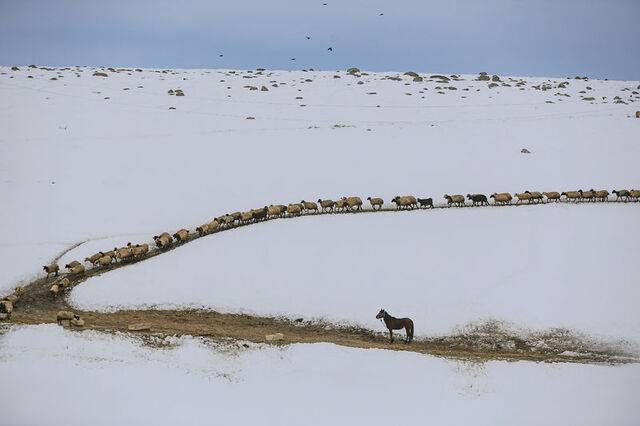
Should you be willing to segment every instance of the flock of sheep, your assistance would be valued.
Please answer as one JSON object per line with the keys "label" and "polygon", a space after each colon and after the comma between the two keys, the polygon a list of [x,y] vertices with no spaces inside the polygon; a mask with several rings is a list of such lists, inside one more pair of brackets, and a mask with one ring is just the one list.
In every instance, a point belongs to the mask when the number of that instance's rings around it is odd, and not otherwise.
{"label": "flock of sheep", "polygon": [[[361,211],[364,203],[359,196],[341,198],[335,201],[330,199],[320,199],[316,202],[303,201],[299,203],[272,205],[257,209],[223,215],[199,226],[195,230],[200,237],[234,227],[277,218],[294,217],[306,214],[353,212]],[[515,198],[515,204],[569,201],[570,202],[587,202],[608,201],[610,194],[615,195],[617,201],[640,201],[640,190],[613,190],[611,194],[606,190],[591,190],[587,191],[549,192],[540,192],[526,191],[512,195],[508,193],[494,193],[488,198],[485,194],[444,195],[447,207],[468,205],[467,200],[471,202],[471,206],[489,205],[489,198],[493,200],[494,205],[510,205]],[[146,257],[150,250],[149,244],[135,244],[129,243],[125,246],[105,252],[101,251],[85,258],[85,262],[89,263],[95,267],[107,267],[116,262],[134,261]],[[78,261],[74,261],[64,266],[69,272],[63,277],[58,277],[60,268],[57,264],[43,266],[48,278],[52,274],[58,278],[50,286],[50,293],[54,298],[71,287],[73,280],[85,274],[85,267]],[[161,251],[176,245],[187,242],[194,236],[186,229],[181,229],[172,235],[166,232],[153,237],[156,247]],[[406,210],[418,208],[434,208],[433,198],[419,198],[409,195],[393,197],[392,201],[398,210]],[[22,294],[23,289],[19,287],[13,293],[0,301],[0,314],[10,315],[14,305]],[[377,197],[367,197],[373,211],[380,211],[384,205],[384,199]]]}

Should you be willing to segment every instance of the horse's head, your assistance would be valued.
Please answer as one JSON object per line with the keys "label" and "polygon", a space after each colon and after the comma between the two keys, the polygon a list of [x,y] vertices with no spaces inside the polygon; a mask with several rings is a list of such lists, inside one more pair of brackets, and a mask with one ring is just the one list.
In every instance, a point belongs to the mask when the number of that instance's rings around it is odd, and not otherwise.
{"label": "horse's head", "polygon": [[384,317],[386,313],[387,312],[383,309],[382,308],[376,316],[376,319],[380,319]]}

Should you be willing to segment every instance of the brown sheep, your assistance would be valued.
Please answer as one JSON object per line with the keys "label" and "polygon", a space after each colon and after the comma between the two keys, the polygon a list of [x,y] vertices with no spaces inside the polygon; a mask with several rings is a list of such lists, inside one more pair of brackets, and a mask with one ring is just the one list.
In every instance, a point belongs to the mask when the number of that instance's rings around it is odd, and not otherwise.
{"label": "brown sheep", "polygon": [[158,236],[154,236],[153,238],[158,248],[163,249],[172,245],[173,241],[171,235],[166,232],[164,232]]}
{"label": "brown sheep", "polygon": [[334,209],[337,212],[341,212],[345,210],[346,206],[346,200],[344,199],[340,199],[335,202]]}
{"label": "brown sheep", "polygon": [[75,318],[74,317],[74,313],[70,311],[60,311],[57,313],[56,320],[58,324],[61,324],[63,320],[64,321],[70,321]]}
{"label": "brown sheep", "polygon": [[98,259],[104,255],[100,252],[94,254],[93,255],[86,258],[85,259],[84,261],[92,264],[95,265]]}
{"label": "brown sheep", "polygon": [[149,252],[149,245],[146,243],[142,244],[136,244],[136,246],[132,247],[134,257],[141,257],[145,255]]}
{"label": "brown sheep", "polygon": [[209,224],[204,224],[197,227],[196,226],[196,231],[200,237],[201,236],[207,235],[210,233],[210,229]]}
{"label": "brown sheep", "polygon": [[56,284],[62,289],[69,287],[70,287],[71,283],[69,279],[65,277],[57,280],[55,283]]}
{"label": "brown sheep", "polygon": [[443,198],[447,200],[447,204],[450,206],[452,205],[456,205],[459,207],[463,206],[465,202],[465,200],[464,196],[459,194],[453,195],[451,195],[445,194]]}
{"label": "brown sheep", "polygon": [[289,204],[287,208],[287,211],[288,215],[293,216],[297,216],[301,214],[302,212],[302,210],[299,204]]}
{"label": "brown sheep", "polygon": [[343,197],[343,199],[346,203],[346,206],[348,210],[353,211],[358,211],[362,210],[362,205],[363,203],[360,197],[354,196],[350,197]]}
{"label": "brown sheep", "polygon": [[542,193],[535,191],[533,192],[529,191],[525,191],[526,194],[530,194],[531,196],[531,201],[538,203],[543,201],[543,197]]}
{"label": "brown sheep", "polygon": [[516,203],[516,204],[520,204],[522,202],[527,201],[530,205],[531,201],[532,203],[533,197],[530,193],[525,192],[523,193],[516,193],[514,194],[517,199],[518,199]]}
{"label": "brown sheep", "polygon": [[118,261],[122,261],[133,258],[133,252],[132,248],[127,246],[127,247],[120,248],[114,249],[115,253],[115,259]]}
{"label": "brown sheep", "polygon": [[558,202],[560,199],[560,193],[556,192],[543,192],[542,195],[543,195],[547,198],[547,202],[554,201],[554,202]]}
{"label": "brown sheep", "polygon": [[507,204],[511,204],[512,198],[511,194],[509,193],[494,193],[489,197],[494,199],[495,204],[499,204],[503,205]]}
{"label": "brown sheep", "polygon": [[606,190],[597,190],[599,191],[595,191],[595,198],[596,200],[604,202],[608,200],[609,192]]}
{"label": "brown sheep", "polygon": [[312,202],[308,202],[304,200],[302,200],[301,203],[304,207],[305,210],[309,211],[313,211],[316,213],[318,213],[318,206],[316,203]]}
{"label": "brown sheep", "polygon": [[176,242],[184,243],[184,242],[188,241],[189,235],[189,234],[188,230],[184,229],[180,229],[175,233],[173,234],[173,238],[174,238]]}
{"label": "brown sheep", "polygon": [[590,201],[594,201],[595,195],[595,191],[593,190],[586,191],[580,190],[579,191],[581,200]]}
{"label": "brown sheep", "polygon": [[573,200],[576,201],[581,198],[581,195],[579,191],[570,191],[566,192],[562,192],[561,195],[561,196],[565,196],[567,201],[569,200]]}
{"label": "brown sheep", "polygon": [[220,227],[220,222],[216,219],[215,219],[208,224],[210,233],[213,233],[218,231]]}
{"label": "brown sheep", "polygon": [[107,252],[99,252],[103,255],[101,256],[109,256],[113,258],[115,258],[115,249]]}
{"label": "brown sheep", "polygon": [[396,204],[396,208],[399,209],[412,209],[417,207],[417,201],[415,197],[413,196],[397,196],[392,199],[392,202]]}
{"label": "brown sheep", "polygon": [[266,207],[264,207],[260,209],[255,209],[251,211],[252,216],[255,221],[261,221],[266,219],[267,215],[268,207],[264,206]]}
{"label": "brown sheep", "polygon": [[624,201],[628,201],[630,194],[630,193],[628,190],[624,189],[622,190],[612,190],[612,194],[615,194],[616,196],[616,201],[618,201],[621,199]]}
{"label": "brown sheep", "polygon": [[50,292],[53,298],[55,299],[58,295],[60,291],[60,288],[58,284],[53,284],[50,288]]}
{"label": "brown sheep", "polygon": [[286,212],[286,206],[280,205],[272,205],[268,207],[267,212],[267,216],[270,217],[278,217],[282,216],[283,213]]}
{"label": "brown sheep", "polygon": [[241,215],[241,222],[247,223],[251,223],[249,222],[253,221],[253,215],[251,211],[246,211],[248,212],[242,212]]}
{"label": "brown sheep", "polygon": [[236,212],[229,214],[233,219],[233,221],[242,221],[242,212]]}
{"label": "brown sheep", "polygon": [[95,264],[102,267],[110,265],[112,262],[112,258],[109,256],[103,256],[97,260]]}
{"label": "brown sheep", "polygon": [[325,200],[319,199],[317,201],[321,208],[323,212],[327,212],[328,211],[333,212],[334,207],[336,203],[332,200],[328,199]]}
{"label": "brown sheep", "polygon": [[231,227],[233,224],[235,220],[233,216],[229,215],[225,215],[220,218],[225,227]]}
{"label": "brown sheep", "polygon": [[17,303],[19,299],[19,296],[14,293],[11,294],[4,298],[4,300],[8,300],[9,301],[15,306]]}
{"label": "brown sheep", "polygon": [[370,203],[374,211],[375,210],[380,210],[382,207],[384,203],[383,199],[378,197],[368,197],[367,199]]}
{"label": "brown sheep", "polygon": [[1,302],[0,300],[0,312],[8,314],[11,314],[13,310],[13,305],[10,301],[6,300],[2,300]]}
{"label": "brown sheep", "polygon": [[77,266],[81,265],[81,263],[77,261],[73,260],[75,261],[70,262],[70,263],[65,265],[66,270],[67,269],[71,269]]}
{"label": "brown sheep", "polygon": [[635,190],[633,189],[629,191],[629,199],[632,201],[638,201],[640,198],[640,190]]}
{"label": "brown sheep", "polygon": [[20,286],[17,286],[14,291],[14,295],[15,294],[19,297],[23,295],[25,292],[24,288]]}
{"label": "brown sheep", "polygon": [[80,264],[73,267],[69,270],[69,273],[75,275],[83,274],[85,271],[84,265]]}
{"label": "brown sheep", "polygon": [[59,267],[58,265],[54,263],[55,264],[47,265],[43,266],[43,270],[47,273],[47,280],[49,276],[52,273],[57,277],[59,273]]}

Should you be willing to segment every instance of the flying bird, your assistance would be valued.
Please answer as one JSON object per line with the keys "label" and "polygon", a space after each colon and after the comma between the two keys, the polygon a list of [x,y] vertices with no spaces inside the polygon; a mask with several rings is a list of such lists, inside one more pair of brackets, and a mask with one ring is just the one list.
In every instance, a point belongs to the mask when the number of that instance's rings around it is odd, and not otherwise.
{"label": "flying bird", "polygon": [[306,36],[306,39],[309,40],[312,38],[310,36]]}
{"label": "flying bird", "polygon": [[380,13],[379,16],[383,16],[384,14],[385,13]]}
{"label": "flying bird", "polygon": [[292,58],[289,60],[294,61],[296,60],[296,58]]}
{"label": "flying bird", "polygon": [[330,47],[326,50],[330,51],[333,51],[332,47]]}
{"label": "flying bird", "polygon": [[223,54],[219,54],[219,57],[223,57]]}

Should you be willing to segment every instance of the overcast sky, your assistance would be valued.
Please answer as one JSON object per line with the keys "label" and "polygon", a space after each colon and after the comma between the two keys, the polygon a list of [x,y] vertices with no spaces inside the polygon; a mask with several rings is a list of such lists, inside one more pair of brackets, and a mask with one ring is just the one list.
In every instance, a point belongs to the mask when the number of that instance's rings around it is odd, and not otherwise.
{"label": "overcast sky", "polygon": [[466,73],[484,71],[506,75],[571,76],[579,75],[615,79],[640,79],[640,0],[413,0],[409,1],[393,0],[241,0],[0,0],[0,64],[131,66],[166,68],[209,68],[342,69],[351,66],[372,70]]}

